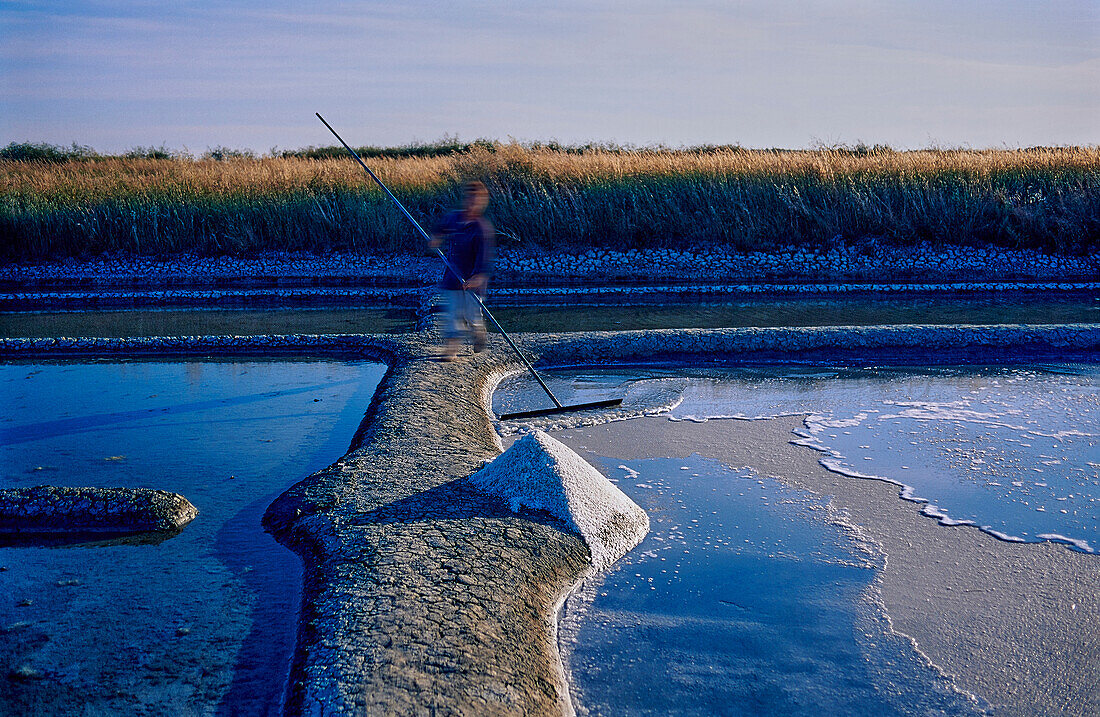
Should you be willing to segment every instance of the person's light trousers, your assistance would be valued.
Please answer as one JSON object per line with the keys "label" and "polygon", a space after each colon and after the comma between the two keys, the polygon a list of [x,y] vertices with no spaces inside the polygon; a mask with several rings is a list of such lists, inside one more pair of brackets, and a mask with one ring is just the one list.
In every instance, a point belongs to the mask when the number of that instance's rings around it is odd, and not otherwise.
{"label": "person's light trousers", "polygon": [[447,309],[444,319],[443,332],[446,338],[451,339],[461,338],[467,335],[477,336],[486,332],[481,307],[471,291],[447,290],[443,293],[446,295]]}

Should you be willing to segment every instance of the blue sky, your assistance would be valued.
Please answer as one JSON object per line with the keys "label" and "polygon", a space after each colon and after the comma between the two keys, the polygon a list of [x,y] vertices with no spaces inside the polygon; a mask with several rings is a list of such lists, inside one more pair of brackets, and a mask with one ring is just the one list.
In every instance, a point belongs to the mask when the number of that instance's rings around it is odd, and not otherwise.
{"label": "blue sky", "polygon": [[443,137],[683,145],[710,143],[795,147],[862,141],[904,148],[934,145],[986,147],[1100,143],[1100,0],[1039,2],[967,0],[785,2],[772,1],[480,2],[474,0],[421,2],[140,2],[0,1],[0,144],[16,141],[78,142],[106,152],[156,144],[199,152],[216,145],[263,151],[334,143],[312,113],[319,110],[353,144],[394,145]]}

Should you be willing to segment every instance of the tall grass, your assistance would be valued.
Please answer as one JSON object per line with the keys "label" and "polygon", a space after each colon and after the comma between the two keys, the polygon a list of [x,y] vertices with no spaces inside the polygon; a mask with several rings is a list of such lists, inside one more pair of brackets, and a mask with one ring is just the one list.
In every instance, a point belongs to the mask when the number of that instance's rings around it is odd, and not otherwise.
{"label": "tall grass", "polygon": [[[457,202],[463,180],[481,178],[491,191],[490,217],[501,231],[501,242],[540,251],[589,248],[720,247],[749,250],[874,238],[889,243],[989,244],[1070,253],[1095,252],[1100,246],[1100,148],[1057,148],[894,152],[883,148],[800,151],[763,151],[726,147],[674,150],[532,146],[481,142],[431,154],[376,154],[370,164],[414,215],[429,220]],[[228,151],[202,158],[168,157],[151,148],[122,157],[0,159],[0,251],[10,259],[35,259],[115,252],[154,254],[189,252],[220,254],[266,251],[352,251],[384,254],[419,250],[419,239],[353,161],[312,149],[304,156],[257,157]]]}

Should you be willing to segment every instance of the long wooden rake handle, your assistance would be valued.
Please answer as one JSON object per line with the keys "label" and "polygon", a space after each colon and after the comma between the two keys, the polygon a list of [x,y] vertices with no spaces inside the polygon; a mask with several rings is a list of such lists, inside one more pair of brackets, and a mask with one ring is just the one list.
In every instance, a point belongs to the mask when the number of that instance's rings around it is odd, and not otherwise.
{"label": "long wooden rake handle", "polygon": [[[395,204],[430,245],[431,241],[430,236],[388,188],[363,161],[360,157],[340,136],[319,113],[315,113],[317,117],[341,143],[350,154]],[[476,291],[471,293],[477,301],[481,308],[504,338],[528,370],[555,405],[557,409],[569,410],[558,400],[508,334],[501,326],[489,310]],[[438,247],[434,249],[446,266],[459,280],[465,280],[442,251]]]}

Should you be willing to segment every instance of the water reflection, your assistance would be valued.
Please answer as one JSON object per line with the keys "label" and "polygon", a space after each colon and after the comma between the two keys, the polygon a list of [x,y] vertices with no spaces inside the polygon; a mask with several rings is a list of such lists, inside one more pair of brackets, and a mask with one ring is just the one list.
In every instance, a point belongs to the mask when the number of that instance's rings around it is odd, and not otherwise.
{"label": "water reflection", "polygon": [[0,660],[6,674],[23,674],[0,690],[0,714],[171,713],[278,714],[294,639],[301,578],[299,559],[263,532],[259,521],[268,504],[285,488],[344,454],[384,370],[382,365],[364,362],[254,361],[19,363],[0,365],[0,401],[6,408],[1,425],[0,480],[5,487],[48,484],[158,488],[183,494],[197,506],[200,515],[177,536],[157,543],[99,541],[71,547],[6,547],[0,553]]}
{"label": "water reflection", "polygon": [[507,330],[538,332],[625,330],[643,329],[832,326],[846,325],[865,326],[896,324],[968,324],[972,325],[1086,323],[1100,322],[1100,302],[1094,296],[1068,295],[1052,297],[1049,293],[1036,296],[1005,295],[986,297],[948,296],[891,298],[883,297],[851,297],[834,299],[766,298],[738,301],[675,301],[631,305],[571,303],[558,306],[516,305],[493,307],[494,314]]}
{"label": "water reflection", "polygon": [[835,522],[824,501],[743,470],[735,471],[713,460],[693,456],[685,459],[656,459],[605,463],[603,470],[651,516],[651,531],[644,542],[603,575],[567,600],[560,632],[578,714],[584,715],[776,715],[844,714],[849,715],[976,714],[975,704],[922,661],[909,643],[891,632],[884,616],[866,597],[882,558]]}
{"label": "water reflection", "polygon": [[33,338],[66,336],[95,337],[132,337],[155,336],[308,334],[404,333],[416,330],[416,310],[409,308],[341,308],[303,309],[273,308],[261,310],[229,309],[193,309],[164,309],[58,312],[0,312],[0,337],[16,337]]}

